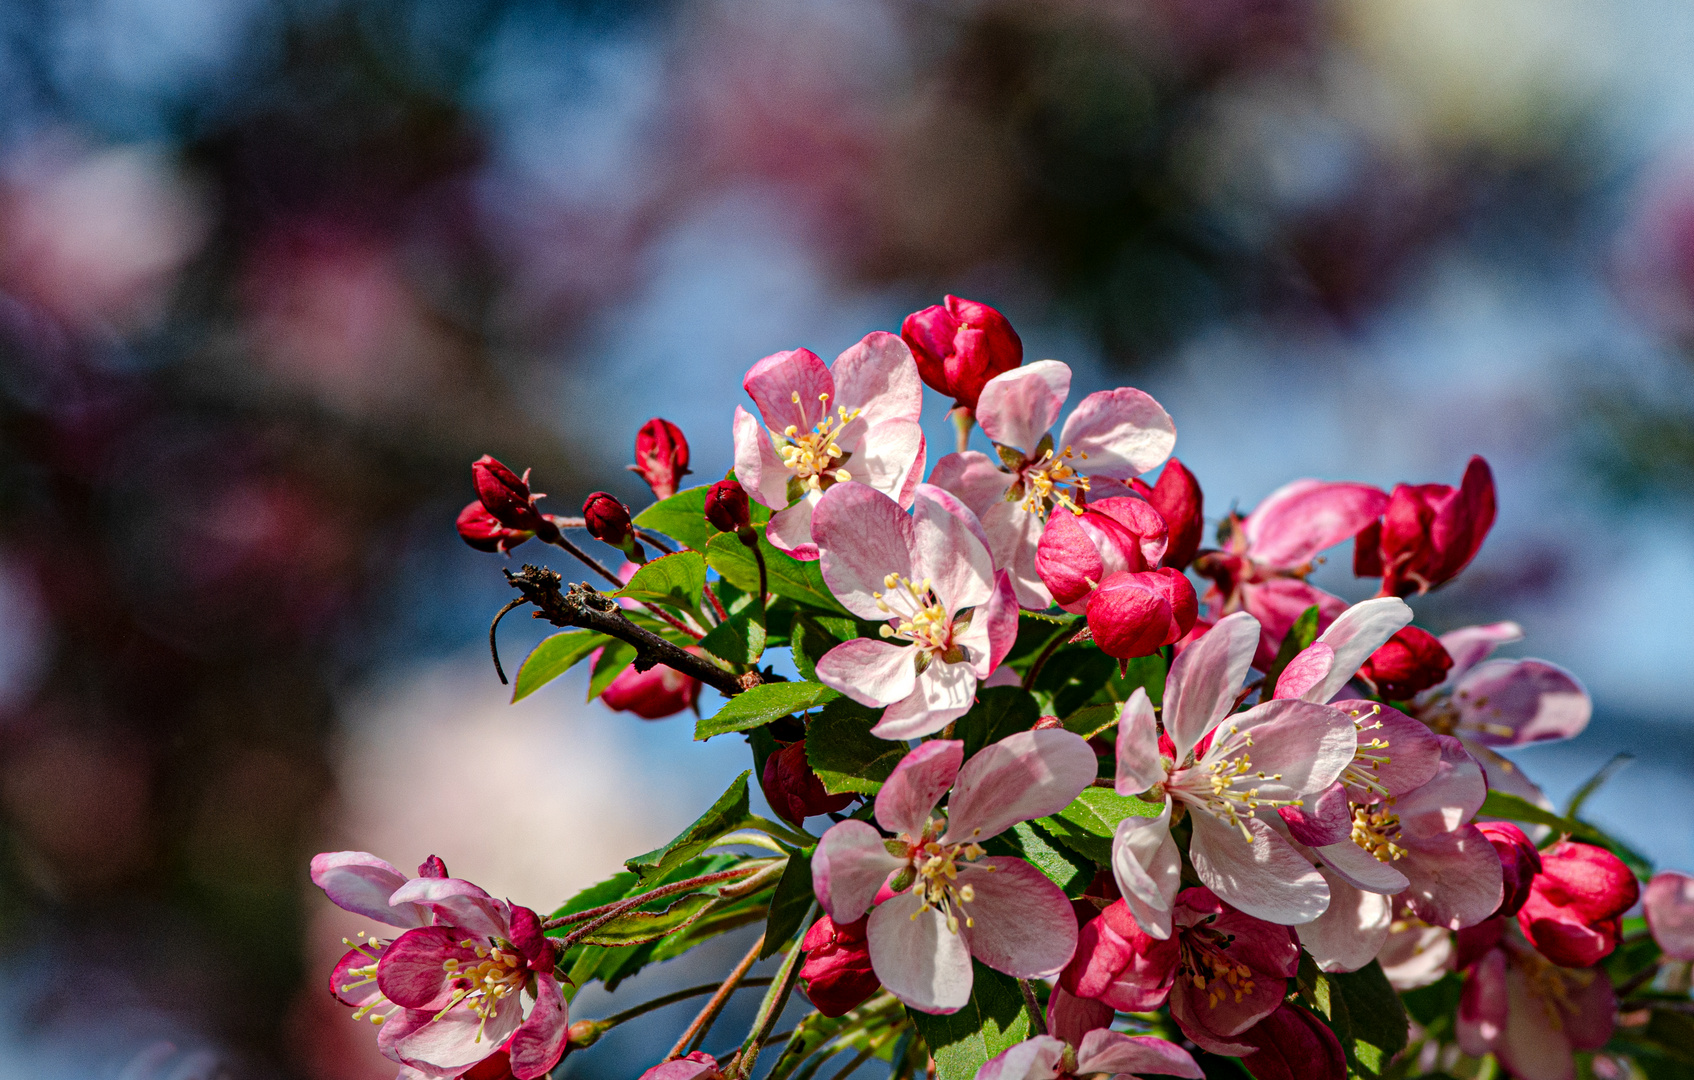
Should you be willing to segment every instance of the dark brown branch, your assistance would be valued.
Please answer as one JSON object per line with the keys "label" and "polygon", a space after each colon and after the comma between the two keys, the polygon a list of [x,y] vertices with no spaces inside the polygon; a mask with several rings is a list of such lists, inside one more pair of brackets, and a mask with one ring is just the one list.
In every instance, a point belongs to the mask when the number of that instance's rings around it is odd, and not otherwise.
{"label": "dark brown branch", "polygon": [[629,621],[615,600],[582,583],[572,583],[566,591],[562,578],[555,571],[526,564],[520,572],[504,571],[509,582],[537,609],[534,615],[560,627],[577,627],[592,630],[633,645],[638,652],[633,667],[642,672],[659,663],[704,682],[726,696],[733,696],[766,680],[754,671],[739,677]]}
{"label": "dark brown branch", "polygon": [[508,680],[504,673],[497,650],[496,631],[499,624],[507,613],[529,601],[524,597],[520,596],[508,602],[496,615],[492,621],[489,630],[489,643],[493,662],[502,685],[506,685]]}

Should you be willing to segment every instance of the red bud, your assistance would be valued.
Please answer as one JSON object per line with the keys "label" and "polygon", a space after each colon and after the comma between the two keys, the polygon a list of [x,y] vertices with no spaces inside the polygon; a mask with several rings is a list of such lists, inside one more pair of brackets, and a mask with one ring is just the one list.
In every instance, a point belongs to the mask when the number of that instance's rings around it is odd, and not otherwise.
{"label": "red bud", "polygon": [[906,316],[900,334],[913,353],[922,380],[932,388],[955,399],[958,405],[975,410],[983,386],[995,376],[1020,366],[1023,356],[1022,342],[1007,319],[993,307],[948,295],[942,305],[933,306]]}
{"label": "red bud", "polygon": [[1555,963],[1570,967],[1590,966],[1611,953],[1621,938],[1621,915],[1637,902],[1640,887],[1630,869],[1616,856],[1601,847],[1563,840],[1541,853],[1542,871],[1532,881],[1530,895],[1517,915],[1519,925],[1536,948]]}
{"label": "red bud", "polygon": [[443,879],[450,877],[444,862],[439,856],[431,855],[418,867],[418,876],[422,878]]}
{"label": "red bud", "polygon": [[1230,1039],[1255,1047],[1254,1052],[1241,1057],[1241,1063],[1256,1080],[1345,1080],[1348,1074],[1345,1055],[1336,1036],[1326,1024],[1302,1008],[1284,1003],[1257,1024]]}
{"label": "red bud", "polygon": [[1477,827],[1487,838],[1499,856],[1502,866],[1503,890],[1502,903],[1494,915],[1510,917],[1517,914],[1529,897],[1535,876],[1541,872],[1543,864],[1537,848],[1517,825],[1507,822],[1477,822]]}
{"label": "red bud", "polygon": [[485,454],[472,466],[475,489],[484,507],[499,523],[511,529],[526,531],[547,539],[557,535],[556,526],[534,505],[538,495],[532,494],[528,484],[528,471],[521,478],[493,457]]}
{"label": "red bud", "polygon": [[708,522],[722,532],[737,532],[751,524],[750,506],[746,492],[735,479],[726,479],[712,485],[706,495],[704,513]]}
{"label": "red bud", "polygon": [[[699,681],[660,663],[645,671],[638,671],[632,666],[620,673],[600,694],[600,700],[615,711],[629,711],[644,719],[655,720],[666,718],[694,705],[698,699],[702,687]],[[598,650],[593,659],[597,662]]]}
{"label": "red bud", "polygon": [[1382,520],[1377,554],[1374,560],[1367,552],[1369,527],[1356,540],[1355,569],[1382,570],[1382,594],[1406,596],[1436,588],[1455,577],[1474,557],[1494,522],[1496,507],[1494,482],[1488,465],[1480,456],[1472,456],[1459,489],[1443,484],[1396,485]]}
{"label": "red bud", "polygon": [[798,826],[808,817],[842,810],[854,800],[852,793],[836,795],[828,793],[806,759],[804,739],[778,750],[767,757],[760,780],[766,799],[778,816]]}
{"label": "red bud", "polygon": [[852,923],[837,925],[824,914],[810,928],[800,944],[807,955],[798,976],[806,985],[806,994],[818,1011],[828,1017],[837,1017],[845,1014],[877,992],[881,985],[871,965],[866,934],[868,915]]}
{"label": "red bud", "polygon": [[470,546],[480,551],[505,553],[532,538],[534,534],[529,531],[507,528],[494,518],[480,501],[473,501],[463,508],[456,521],[456,527],[462,539]]}
{"label": "red bud", "polygon": [[628,467],[645,480],[660,500],[675,494],[680,478],[689,473],[689,446],[681,430],[669,421],[656,417],[651,419],[638,430],[635,451],[635,463]]}
{"label": "red bud", "polygon": [[1156,484],[1151,486],[1139,479],[1133,480],[1133,486],[1159,513],[1166,523],[1168,539],[1166,551],[1159,565],[1180,571],[1186,569],[1198,552],[1203,536],[1203,495],[1196,478],[1177,458],[1171,458],[1165,466]]}
{"label": "red bud", "polygon": [[1443,681],[1453,662],[1443,645],[1433,634],[1414,626],[1406,626],[1397,632],[1370,656],[1360,670],[1360,674],[1371,681],[1383,697],[1396,700],[1405,700]]}
{"label": "red bud", "polygon": [[622,502],[606,492],[594,492],[584,501],[583,510],[586,530],[596,539],[618,548],[636,562],[644,561],[644,553],[636,540],[630,512]]}
{"label": "red bud", "polygon": [[1193,627],[1198,611],[1197,596],[1187,578],[1175,570],[1161,568],[1157,570],[1135,573],[1120,570],[1108,576],[1088,599],[1087,618],[1095,643],[1108,655],[1121,659],[1150,655],[1162,646],[1176,642]]}

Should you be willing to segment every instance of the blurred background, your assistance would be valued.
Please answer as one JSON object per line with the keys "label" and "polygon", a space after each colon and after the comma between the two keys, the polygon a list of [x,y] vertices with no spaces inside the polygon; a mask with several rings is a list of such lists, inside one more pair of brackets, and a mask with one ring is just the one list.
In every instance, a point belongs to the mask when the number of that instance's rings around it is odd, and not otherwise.
{"label": "blurred background", "polygon": [[[562,515],[599,487],[644,506],[648,492],[627,472],[636,426],[656,414],[682,425],[703,481],[726,470],[740,373],[762,355],[804,344],[826,357],[950,292],[998,305],[1022,332],[1027,356],[1072,364],[1078,392],[1131,383],[1167,406],[1213,518],[1295,477],[1456,483],[1469,453],[1485,454],[1499,478],[1499,525],[1467,574],[1413,606],[1429,629],[1513,618],[1528,636],[1511,650],[1575,669],[1597,702],[1587,734],[1518,758],[1558,801],[1618,749],[1638,758],[1587,810],[1664,865],[1694,871],[1694,154],[1694,8],[1664,0],[182,0],[0,1],[0,1078],[390,1077],[370,1034],[323,992],[342,935],[360,927],[309,887],[311,853],[356,846],[408,867],[432,853],[497,894],[546,910],[691,821],[747,761],[739,740],[692,744],[687,717],[652,724],[584,702],[580,674],[512,707],[485,658],[487,620],[508,595],[497,558],[466,549],[452,529],[480,452],[526,468]],[[632,1077],[663,1052],[692,1004],[566,1060],[563,1077]],[[732,936],[719,951],[577,999],[586,1017],[718,974],[746,945]],[[501,632],[510,665],[543,629],[515,618]],[[1340,548],[1317,582],[1360,599]],[[749,999],[707,1048],[745,1031]],[[952,441],[936,397],[931,447]]]}

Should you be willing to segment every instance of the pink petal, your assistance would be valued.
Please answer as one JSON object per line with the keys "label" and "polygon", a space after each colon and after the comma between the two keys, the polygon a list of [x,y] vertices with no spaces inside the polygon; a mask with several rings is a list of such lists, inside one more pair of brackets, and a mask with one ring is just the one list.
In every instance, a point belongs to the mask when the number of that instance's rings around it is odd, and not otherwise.
{"label": "pink petal", "polygon": [[1653,876],[1643,893],[1643,904],[1650,932],[1667,958],[1682,961],[1694,959],[1694,878],[1676,871],[1661,871]]}
{"label": "pink petal", "polygon": [[1410,884],[1397,899],[1427,924],[1455,929],[1475,925],[1490,916],[1499,905],[1502,895],[1501,863],[1488,840],[1475,826],[1468,825],[1456,831],[1422,838],[1401,838],[1409,854],[1396,863]]}
{"label": "pink petal", "polygon": [[382,992],[373,977],[363,974],[353,975],[352,969],[365,968],[381,959],[387,947],[366,945],[350,949],[333,968],[329,980],[330,992],[343,1003],[355,1007],[362,1006],[380,996]]}
{"label": "pink petal", "polygon": [[720,1064],[711,1055],[697,1051],[680,1058],[662,1063],[649,1069],[640,1076],[639,1080],[695,1080],[707,1074],[718,1074]]}
{"label": "pink petal", "polygon": [[1004,501],[1004,497],[1013,479],[994,459],[978,451],[966,451],[947,455],[937,461],[931,472],[928,483],[950,491],[961,499],[980,517],[996,504]]}
{"label": "pink petal", "polygon": [[1598,1050],[1608,1042],[1616,1026],[1618,1003],[1610,978],[1603,969],[1596,972],[1596,977],[1584,983],[1570,978],[1566,1011],[1566,1032],[1573,1046],[1579,1050]]}
{"label": "pink petal", "polygon": [[1258,622],[1250,615],[1240,611],[1225,618],[1176,658],[1167,677],[1163,707],[1165,727],[1176,748],[1176,760],[1180,763],[1199,740],[1227,715],[1241,689],[1261,634]]}
{"label": "pink petal", "polygon": [[407,882],[390,897],[391,904],[419,903],[434,911],[437,922],[462,929],[479,938],[509,937],[507,906],[474,884],[461,879],[449,878],[440,879],[416,878]]}
{"label": "pink petal", "polygon": [[1159,752],[1155,713],[1145,689],[1138,686],[1121,710],[1116,745],[1116,791],[1122,795],[1137,795],[1165,779],[1166,768]]}
{"label": "pink petal", "polygon": [[986,605],[977,611],[972,623],[973,628],[981,624],[987,631],[988,642],[989,672],[996,670],[1015,644],[1019,626],[1019,605],[1010,574],[1000,569],[995,576],[995,592]]}
{"label": "pink petal", "polygon": [[1503,951],[1496,949],[1490,951],[1468,971],[1455,1020],[1455,1029],[1458,1045],[1466,1054],[1479,1057],[1492,1052],[1497,1048],[1508,1018],[1508,996],[1506,984],[1506,959]]}
{"label": "pink petal", "polygon": [[1453,934],[1443,928],[1426,926],[1420,923],[1402,923],[1397,931],[1391,922],[1387,938],[1376,956],[1391,985],[1399,992],[1431,985],[1440,980],[1453,967]]}
{"label": "pink petal", "polygon": [[1021,502],[1006,502],[1002,500],[992,505],[980,517],[988,536],[996,567],[1007,571],[1011,576],[1019,605],[1026,610],[1042,611],[1053,603],[1050,592],[1042,581],[1037,564],[1038,543],[1043,530],[1043,524],[1040,516],[1023,509]]}
{"label": "pink petal", "polygon": [[1200,1079],[1206,1075],[1188,1052],[1163,1039],[1147,1036],[1131,1036],[1111,1030],[1094,1030],[1085,1037],[1077,1050],[1078,1073],[1144,1073]]}
{"label": "pink petal", "polygon": [[865,638],[855,638],[833,648],[817,661],[816,672],[818,681],[845,694],[857,702],[872,707],[885,706],[908,697],[913,691],[916,679],[916,650],[913,646]]}
{"label": "pink petal", "polygon": [[568,1035],[568,1007],[557,982],[550,973],[536,973],[536,1004],[514,1033],[509,1046],[512,1073],[516,1080],[537,1080],[551,1070],[563,1056]]}
{"label": "pink petal", "polygon": [[1475,668],[1455,684],[1452,700],[1459,712],[1461,725],[1487,746],[1514,746],[1573,737],[1587,727],[1593,705],[1581,683],[1567,671],[1543,660],[1490,660]]}
{"label": "pink petal", "polygon": [[820,840],[811,863],[815,895],[833,922],[850,923],[862,917],[891,873],[905,865],[905,861],[889,853],[880,834],[867,822],[848,820],[833,825]]}
{"label": "pink petal", "polygon": [[884,830],[895,835],[908,835],[916,839],[929,822],[933,810],[958,777],[963,759],[963,742],[955,740],[933,740],[916,747],[898,763],[877,795],[875,817]]}
{"label": "pink petal", "polygon": [[910,350],[899,336],[881,331],[874,331],[839,355],[830,369],[836,396],[830,403],[832,410],[839,407],[860,411],[859,418],[872,426],[890,419],[918,421],[921,413],[923,385]]}
{"label": "pink petal", "polygon": [[1329,788],[1353,759],[1356,747],[1356,731],[1351,718],[1337,709],[1304,701],[1274,700],[1255,707],[1224,722],[1202,761],[1211,763],[1235,742],[1223,734],[1232,728],[1248,734],[1252,740],[1248,752],[1253,772],[1264,777],[1255,784],[1264,798],[1288,800]]}
{"label": "pink petal", "polygon": [[1060,440],[1060,447],[1070,447],[1083,457],[1082,472],[1126,481],[1153,469],[1168,458],[1176,442],[1176,430],[1171,417],[1151,396],[1139,390],[1125,387],[1091,394],[1084,398],[1066,420]]}
{"label": "pink petal", "polygon": [[915,571],[921,579],[930,581],[938,601],[947,612],[954,613],[986,602],[993,593],[994,566],[982,528],[975,515],[955,497],[941,489],[919,484],[913,503],[913,558]]}
{"label": "pink petal", "polygon": [[979,398],[975,414],[983,430],[993,442],[1030,454],[1053,425],[1070,390],[1071,372],[1068,366],[1058,361],[1044,360],[1002,373],[986,383]]}
{"label": "pink petal", "polygon": [[484,1025],[483,1019],[462,1002],[398,1041],[394,1046],[404,1062],[415,1067],[432,1066],[439,1069],[458,1070],[476,1063],[494,1053],[522,1021],[522,1005],[516,996],[504,998],[493,1016]]}
{"label": "pink petal", "polygon": [[1296,929],[1301,944],[1312,956],[1322,971],[1334,973],[1355,971],[1369,964],[1381,950],[1388,937],[1393,915],[1391,901],[1383,894],[1357,889],[1328,870],[1320,870],[1329,885],[1331,896],[1330,904],[1316,920],[1300,925]]}
{"label": "pink petal", "polygon": [[1017,822],[1053,814],[1069,805],[1082,790],[1090,785],[1097,774],[1097,759],[1085,739],[1061,728],[1016,732],[976,753],[959,771],[949,806],[949,824],[942,843],[983,841],[1004,831]]}
{"label": "pink petal", "polygon": [[975,1080],[1053,1080],[1060,1075],[1059,1064],[1066,1047],[1065,1041],[1048,1035],[1037,1035],[1009,1047],[982,1065],[975,1075]]}
{"label": "pink petal", "polygon": [[1346,788],[1338,782],[1313,795],[1308,795],[1302,800],[1303,806],[1279,806],[1276,811],[1287,827],[1290,835],[1296,842],[1309,847],[1323,847],[1348,840],[1352,827],[1352,808]]}
{"label": "pink petal", "polygon": [[1073,1046],[1079,1045],[1089,1032],[1109,1027],[1115,1018],[1115,1011],[1111,1005],[1097,999],[1076,996],[1065,989],[1061,981],[1052,987],[1047,1010],[1047,1024],[1054,1037]]}
{"label": "pink petal", "polygon": [[1561,1020],[1548,1019],[1548,1007],[1524,970],[1515,964],[1508,964],[1506,972],[1506,1024],[1495,1051],[1503,1070],[1522,1080],[1575,1080],[1577,1075],[1573,1053],[1574,1048]]}
{"label": "pink petal", "polygon": [[[829,370],[816,354],[804,348],[773,354],[757,362],[744,376],[743,387],[758,407],[767,428],[780,433],[792,424],[801,433],[810,432],[826,414],[835,412],[835,385]],[[822,395],[830,395],[826,405]]]}
{"label": "pink petal", "polygon": [[446,926],[428,926],[408,931],[388,946],[378,970],[378,988],[392,1001],[407,1008],[425,1008],[440,998],[449,979],[444,963],[451,960],[474,964],[478,961],[474,950],[460,945],[460,931]]}
{"label": "pink petal", "polygon": [[1398,869],[1403,861],[1383,862],[1348,839],[1341,842],[1316,849],[1315,853],[1334,874],[1357,889],[1388,895],[1398,894],[1408,887],[1408,878]]}
{"label": "pink petal", "polygon": [[809,497],[800,499],[783,509],[776,511],[766,524],[766,537],[773,546],[800,561],[816,561],[820,556],[820,551],[812,535],[812,526],[815,504]]}
{"label": "pink petal", "polygon": [[778,455],[764,426],[742,407],[737,406],[733,426],[734,457],[736,478],[754,501],[774,509],[788,506],[787,486],[791,473]]}
{"label": "pink petal", "polygon": [[973,704],[978,682],[973,666],[967,662],[953,663],[934,661],[917,676],[912,694],[888,707],[870,732],[877,737],[892,740],[905,740],[922,737],[940,731],[954,720],[968,712]]}
{"label": "pink petal", "polygon": [[1325,628],[1347,609],[1347,603],[1342,599],[1297,578],[1281,577],[1258,583],[1247,582],[1241,586],[1242,605],[1261,623],[1261,638],[1252,664],[1264,671],[1272,663],[1283,640],[1297,619],[1309,608],[1315,605],[1319,608],[1319,629]]}
{"label": "pink petal", "polygon": [[1353,717],[1362,726],[1358,738],[1362,753],[1388,760],[1360,764],[1360,770],[1371,776],[1390,796],[1399,797],[1423,785],[1435,777],[1441,763],[1442,745],[1437,736],[1424,724],[1391,707],[1362,701],[1340,701],[1333,706]]}
{"label": "pink petal", "polygon": [[1380,518],[1388,505],[1388,494],[1370,485],[1351,483],[1327,483],[1315,480],[1298,480],[1277,490],[1260,503],[1242,525],[1250,558],[1263,565],[1280,569],[1293,569],[1311,560],[1319,552],[1354,536],[1367,525]]}
{"label": "pink petal", "polygon": [[871,914],[867,929],[868,945],[873,968],[884,987],[909,1006],[930,1013],[953,1013],[969,1002],[973,979],[970,953],[962,936],[949,931],[943,914],[935,907],[920,913],[921,901],[910,892],[904,892],[879,905]]}
{"label": "pink petal", "polygon": [[1320,636],[1318,641],[1331,647],[1335,653],[1334,661],[1327,675],[1301,695],[1307,701],[1322,703],[1330,701],[1373,653],[1399,630],[1410,623],[1413,611],[1398,597],[1378,597],[1353,605],[1340,614]]}
{"label": "pink petal", "polygon": [[1284,669],[1277,681],[1273,695],[1274,699],[1298,699],[1316,701],[1318,698],[1307,693],[1321,685],[1335,666],[1335,650],[1325,642],[1315,642],[1295,656]]}
{"label": "pink petal", "polygon": [[402,1009],[390,1015],[377,1029],[377,1047],[382,1056],[403,1065],[397,1080],[415,1080],[419,1077],[440,1077],[451,1073],[431,1066],[419,1069],[405,1064],[397,1048],[399,1043],[431,1021],[440,1008],[432,1010],[418,1010]]}
{"label": "pink petal", "polygon": [[853,479],[884,493],[901,505],[909,505],[912,492],[921,478],[926,443],[920,425],[912,421],[896,419],[885,421],[866,431],[863,443],[850,451],[852,455],[844,465]]}
{"label": "pink petal", "polygon": [[893,572],[909,579],[915,575],[913,556],[914,530],[912,519],[888,496],[860,483],[841,483],[824,492],[813,510],[812,534],[821,551],[821,572],[834,597],[853,613],[867,619],[884,620],[890,613],[877,607],[877,596],[887,590],[886,577]]}
{"label": "pink petal", "polygon": [[1170,831],[1171,802],[1167,797],[1163,812],[1156,818],[1127,817],[1116,826],[1112,848],[1112,870],[1126,906],[1139,926],[1149,936],[1159,941],[1169,940],[1174,899],[1181,887],[1181,857]]}
{"label": "pink petal", "polygon": [[1076,514],[1061,510],[1050,515],[1036,545],[1035,566],[1042,582],[1056,603],[1070,611],[1085,610],[1087,598],[1106,577],[1107,572],[1103,556],[1093,536],[1085,529]]}
{"label": "pink petal", "polygon": [[1322,876],[1277,833],[1257,818],[1243,820],[1253,838],[1249,844],[1238,829],[1204,812],[1190,812],[1193,831],[1189,857],[1198,876],[1217,896],[1240,910],[1271,923],[1289,926],[1311,921],[1323,913],[1329,902],[1329,889]]}
{"label": "pink petal", "polygon": [[1487,793],[1487,786],[1480,767],[1456,738],[1436,735],[1441,747],[1441,757],[1434,776],[1426,783],[1397,798],[1395,808],[1404,834],[1413,837],[1426,837],[1453,831],[1472,819],[1480,809]]}
{"label": "pink petal", "polygon": [[1071,958],[1077,943],[1077,924],[1069,902],[1060,888],[1034,867],[1018,857],[990,856],[959,868],[958,886],[968,885],[976,891],[974,900],[964,905],[962,913],[970,919],[960,929],[972,955],[993,969],[1018,978],[1047,978],[1057,975]]}
{"label": "pink petal", "polygon": [[1441,636],[1439,640],[1454,663],[1446,680],[1450,684],[1488,657],[1500,645],[1522,640],[1522,628],[1514,622],[1500,622],[1494,624],[1464,627]]}
{"label": "pink petal", "polygon": [[392,905],[388,898],[409,879],[398,868],[371,854],[356,850],[317,854],[311,861],[310,878],[337,906],[385,924],[405,928],[423,926],[428,920],[427,911],[413,904]]}

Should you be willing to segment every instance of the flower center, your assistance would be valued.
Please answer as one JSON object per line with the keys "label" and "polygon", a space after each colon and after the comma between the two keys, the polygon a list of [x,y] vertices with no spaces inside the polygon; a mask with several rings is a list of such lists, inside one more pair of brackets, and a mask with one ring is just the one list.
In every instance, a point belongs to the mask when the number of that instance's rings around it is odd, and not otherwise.
{"label": "flower center", "polygon": [[1344,784],[1385,796],[1390,794],[1379,778],[1379,770],[1393,760],[1387,752],[1389,741],[1377,734],[1365,739],[1366,734],[1384,728],[1381,720],[1368,721],[1380,714],[1381,706],[1373,703],[1367,713],[1355,708],[1348,711],[1354,721],[1359,738],[1355,755],[1340,777]]}
{"label": "flower center", "polygon": [[1078,473],[1068,462],[1075,460],[1087,460],[1086,452],[1078,454],[1068,445],[1056,456],[1051,448],[1047,449],[1040,458],[1022,468],[1020,476],[1024,491],[1022,505],[1024,510],[1042,517],[1054,506],[1062,506],[1079,515],[1085,511],[1074,500],[1074,492],[1086,493],[1090,483],[1089,478]]}
{"label": "flower center", "polygon": [[1250,844],[1254,838],[1246,823],[1259,810],[1287,806],[1303,806],[1303,799],[1281,800],[1261,795],[1257,782],[1282,780],[1282,775],[1253,770],[1249,750],[1253,744],[1250,734],[1241,734],[1235,725],[1220,730],[1226,739],[1225,748],[1209,764],[1205,761],[1174,774],[1165,785],[1167,791],[1237,828]]}
{"label": "flower center", "polygon": [[522,956],[516,952],[498,945],[479,945],[471,938],[460,943],[462,947],[474,950],[478,960],[473,964],[467,964],[455,958],[444,960],[443,965],[455,987],[453,995],[447,1005],[437,1015],[437,1019],[462,1001],[480,1019],[474,1041],[480,1041],[486,1024],[497,1012],[503,1000],[520,992],[528,980],[528,971]]}
{"label": "flower center", "polygon": [[884,580],[886,592],[873,592],[879,610],[887,612],[895,619],[878,631],[883,638],[896,638],[911,641],[925,654],[949,658],[949,654],[959,652],[953,644],[954,621],[945,608],[934,595],[930,578],[916,583],[896,573],[890,573]]}
{"label": "flower center", "polygon": [[1179,978],[1187,980],[1195,989],[1207,991],[1209,1007],[1215,1007],[1232,994],[1234,1003],[1239,1003],[1256,989],[1251,969],[1227,956],[1224,952],[1233,941],[1233,937],[1208,928],[1197,927],[1182,934],[1179,956]]}
{"label": "flower center", "polygon": [[1400,836],[1400,819],[1384,804],[1354,805],[1351,838],[1354,843],[1380,861],[1385,863],[1399,860],[1408,853],[1395,842]]}
{"label": "flower center", "polygon": [[[827,413],[829,393],[820,393],[819,398],[826,410],[824,418],[809,432],[801,434],[796,425],[788,425],[781,434],[777,450],[784,464],[805,489],[820,491],[831,482],[846,482],[852,479],[850,472],[839,465],[847,456],[835,441],[841,430],[859,416],[861,409],[850,410],[838,405],[834,415]],[[790,396],[793,403],[799,404],[801,399],[797,391]]]}
{"label": "flower center", "polygon": [[[914,920],[924,912],[934,908],[942,912],[950,933],[958,934],[961,915],[966,928],[974,927],[974,920],[963,907],[975,900],[974,888],[970,884],[958,885],[957,880],[960,864],[968,864],[981,858],[985,852],[974,840],[946,845],[935,839],[945,828],[945,821],[934,821],[915,842],[908,835],[903,837],[909,845],[910,869],[914,877],[909,890],[922,901],[920,908],[911,916]],[[982,868],[992,873],[994,868],[990,866]]]}

